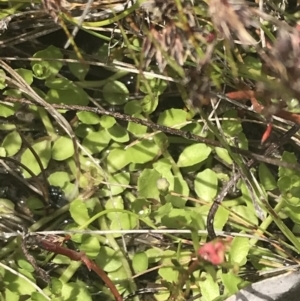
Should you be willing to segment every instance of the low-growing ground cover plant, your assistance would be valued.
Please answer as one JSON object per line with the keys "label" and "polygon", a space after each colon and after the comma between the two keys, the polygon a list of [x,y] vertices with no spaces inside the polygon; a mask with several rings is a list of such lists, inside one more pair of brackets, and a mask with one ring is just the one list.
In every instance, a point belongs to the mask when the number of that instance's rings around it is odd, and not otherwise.
{"label": "low-growing ground cover plant", "polygon": [[45,0],[41,2],[5,2],[1,3],[0,112],[0,219],[1,235],[0,264],[1,300],[145,300],[224,300],[249,284],[298,267],[300,214],[299,115],[299,32],[297,4],[283,1],[255,2],[210,0],[206,1],[101,1],[75,2]]}

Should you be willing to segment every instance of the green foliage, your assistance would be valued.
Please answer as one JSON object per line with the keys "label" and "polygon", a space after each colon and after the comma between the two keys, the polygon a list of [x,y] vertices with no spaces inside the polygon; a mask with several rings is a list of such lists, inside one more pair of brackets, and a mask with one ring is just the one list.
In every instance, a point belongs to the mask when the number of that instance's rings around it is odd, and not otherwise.
{"label": "green foliage", "polygon": [[61,137],[57,139],[54,143],[52,147],[52,157],[54,160],[61,161],[65,160],[73,156],[74,152],[74,149],[72,140],[68,137],[61,136]]}
{"label": "green foliage", "polygon": [[137,273],[143,272],[148,269],[148,257],[146,253],[145,252],[141,252],[139,253],[135,253],[133,259],[132,257],[132,262],[133,268],[136,274]]}
{"label": "green foliage", "polygon": [[[300,172],[281,166],[277,168],[261,161],[249,170],[247,156],[233,153],[231,146],[258,152],[255,144],[263,134],[260,116],[236,108],[244,108],[244,104],[231,103],[229,109],[225,98],[212,110],[205,99],[208,92],[239,90],[240,86],[262,84],[264,97],[268,98],[268,83],[290,97],[288,89],[276,87],[277,74],[267,74],[269,66],[249,44],[246,50],[234,41],[228,41],[225,30],[221,39],[214,39],[212,54],[205,52],[212,44],[207,40],[203,46],[203,36],[184,32],[191,24],[182,24],[182,8],[171,7],[170,22],[162,22],[165,31],[159,33],[162,54],[156,44],[146,51],[147,44],[154,42],[147,35],[123,36],[124,45],[110,48],[109,56],[107,42],[92,54],[84,46],[83,60],[79,59],[74,51],[47,45],[42,49],[43,42],[29,36],[34,43],[25,40],[24,54],[39,46],[39,51],[31,53],[32,62],[14,60],[10,65],[12,71],[2,64],[0,71],[0,87],[3,97],[0,107],[1,160],[13,171],[14,175],[0,161],[0,198],[1,230],[19,233],[22,226],[29,231],[84,230],[84,233],[71,233],[70,242],[61,241],[63,237],[38,234],[46,241],[58,240],[56,246],[77,252],[77,259],[42,249],[41,244],[31,243],[38,249],[28,251],[43,269],[54,263],[49,272],[51,283],[45,283],[42,290],[36,290],[38,272],[22,253],[19,238],[1,242],[0,258],[4,265],[0,268],[1,300],[28,300],[43,301],[94,300],[101,291],[100,299],[111,301],[113,297],[103,281],[91,275],[84,254],[107,273],[119,293],[125,296],[146,285],[161,284],[163,293],[155,295],[158,301],[165,301],[170,297],[185,300],[185,292],[200,296],[201,301],[224,300],[249,283],[244,279],[249,267],[258,274],[262,271],[271,273],[275,261],[276,267],[284,268],[286,263],[295,260],[290,254],[300,252],[300,245],[295,233],[299,233],[300,213]],[[208,258],[196,258],[199,246],[207,242],[207,217],[212,204],[224,189],[225,197],[214,216],[213,225],[215,230],[224,230],[233,237],[227,248],[216,251],[218,257],[224,251],[224,263],[214,266]],[[207,9],[214,2],[193,4],[197,24],[213,34],[218,28]],[[81,27],[96,39],[103,38],[94,28],[114,29],[112,24],[123,24],[118,14],[107,20],[84,22]],[[291,145],[292,152],[283,151],[280,160],[299,166],[297,148]],[[157,235],[152,233],[121,234],[120,231],[151,230],[175,231]],[[262,28],[269,40],[270,52],[274,55],[271,42],[273,38],[271,21]],[[286,109],[298,112],[299,102],[295,96],[286,103]],[[226,185],[233,175],[242,171],[241,177],[229,190]],[[23,112],[33,114],[33,120],[29,122],[18,117]],[[275,242],[274,222],[284,239]],[[94,62],[92,68],[87,60],[93,60],[95,54],[108,61]],[[142,60],[144,53],[151,62],[146,73]],[[228,28],[233,38],[240,40],[239,31]],[[269,123],[268,106],[260,111]],[[37,95],[51,105],[53,110],[44,107]],[[18,161],[31,170],[35,177],[18,165]],[[62,14],[64,22],[78,21]],[[165,41],[173,45],[172,51],[164,48]],[[197,135],[198,141],[187,139],[190,134]],[[20,274],[14,274],[5,268],[6,264]],[[195,271],[188,270],[194,262],[198,264]],[[258,237],[265,237],[264,244],[258,243]],[[9,7],[5,9],[19,12],[17,7]],[[204,143],[201,137],[205,137],[212,143]],[[270,95],[271,102],[279,101]],[[220,20],[225,27],[230,23]],[[179,52],[188,49],[188,55]],[[176,12],[175,23],[171,15]],[[285,131],[283,121],[279,127]],[[268,238],[272,239],[272,250],[269,243]],[[42,171],[36,156],[41,160]],[[27,6],[23,3],[20,12]],[[169,32],[176,37],[174,42]],[[168,66],[162,69],[165,60]]]}
{"label": "green foliage", "polygon": [[36,52],[33,56],[34,58],[47,59],[52,59],[52,61],[40,60],[42,61],[36,62],[32,62],[31,64],[33,72],[33,75],[37,78],[41,80],[49,78],[50,76],[54,76],[57,75],[61,68],[62,68],[63,64],[62,62],[53,60],[54,59],[62,59],[63,55],[59,49],[53,46],[49,46],[49,47],[41,51]]}
{"label": "green foliage", "polygon": [[131,163],[136,163],[143,164],[148,162],[155,158],[159,153],[160,149],[156,143],[152,140],[145,140],[145,139],[140,142],[128,148],[127,147],[126,154],[127,152],[127,157]]}
{"label": "green foliage", "polygon": [[169,109],[171,110],[167,110],[161,113],[158,120],[158,124],[159,124],[172,127],[172,126],[181,125],[183,126],[187,119],[187,112],[183,110],[177,109]]}
{"label": "green foliage", "polygon": [[195,190],[199,198],[200,198],[207,201],[212,201],[215,196],[216,196],[217,192],[218,182],[216,173],[210,169],[206,169],[203,171],[198,173],[195,179]]}
{"label": "green foliage", "polygon": [[211,148],[206,145],[202,143],[197,143],[199,144],[194,144],[185,148],[181,154],[180,155],[177,164],[180,167],[185,167],[192,166],[196,164],[204,161],[207,159],[211,152]]}
{"label": "green foliage", "polygon": [[2,147],[5,149],[7,157],[8,156],[13,156],[21,149],[22,141],[22,140],[18,132],[17,131],[13,131],[5,136],[4,140],[3,138]]}
{"label": "green foliage", "polygon": [[78,225],[83,225],[88,221],[90,217],[89,216],[88,211],[85,204],[82,200],[77,199],[72,202],[70,206],[70,212],[73,219]]}
{"label": "green foliage", "polygon": [[127,102],[128,98],[129,92],[126,86],[126,85],[119,81],[112,81],[114,82],[109,82],[103,86],[103,96],[106,101],[111,105],[121,105]]}
{"label": "green foliage", "polygon": [[109,273],[117,270],[122,266],[121,255],[122,254],[119,254],[111,248],[103,246],[102,246],[95,261],[104,271]]}
{"label": "green foliage", "polygon": [[[36,143],[32,145],[32,147],[36,154],[40,159],[41,162],[44,169],[47,168],[48,165],[51,158],[51,142],[47,140],[45,140]],[[41,169],[34,155],[28,147],[23,153],[21,156],[21,163],[22,163],[30,169],[33,173],[33,174],[38,175],[41,173]],[[24,169],[23,174],[25,178],[31,177],[31,175],[25,170]]]}
{"label": "green foliage", "polygon": [[160,194],[158,189],[157,186],[157,182],[161,177],[161,176],[156,170],[146,169],[145,168],[139,177],[138,182],[138,192],[140,197],[150,198],[154,198],[158,199]]}

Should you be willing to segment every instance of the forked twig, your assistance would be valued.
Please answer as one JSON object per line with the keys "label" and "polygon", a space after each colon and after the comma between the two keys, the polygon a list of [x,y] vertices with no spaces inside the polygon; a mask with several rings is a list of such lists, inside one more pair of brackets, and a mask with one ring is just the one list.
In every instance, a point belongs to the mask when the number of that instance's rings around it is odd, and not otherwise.
{"label": "forked twig", "polygon": [[[188,140],[192,140],[197,142],[204,143],[211,146],[218,147],[223,147],[221,143],[217,141],[196,135],[190,132],[177,129],[166,126],[160,125],[146,119],[137,118],[135,117],[117,112],[113,112],[103,109],[85,106],[73,105],[62,105],[52,104],[53,108],[60,109],[70,110],[75,111],[83,111],[92,112],[101,115],[111,116],[117,119],[129,122],[131,122],[143,125],[153,130],[162,132],[177,136],[180,136]],[[300,166],[297,164],[293,164],[286,162],[273,158],[268,157],[242,149],[236,147],[230,146],[230,150],[235,153],[269,164],[277,166],[281,166],[293,170],[300,171]],[[32,102],[26,99],[18,99],[10,97],[5,98],[6,101],[27,103],[29,104],[33,104]]]}

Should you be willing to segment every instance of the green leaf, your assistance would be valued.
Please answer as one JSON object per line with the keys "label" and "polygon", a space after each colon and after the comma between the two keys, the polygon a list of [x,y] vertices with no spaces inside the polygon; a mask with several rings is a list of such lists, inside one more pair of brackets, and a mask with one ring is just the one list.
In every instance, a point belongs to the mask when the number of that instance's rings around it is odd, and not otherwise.
{"label": "green leaf", "polygon": [[217,230],[222,230],[225,225],[228,221],[229,215],[229,211],[224,208],[220,206],[217,211],[215,215],[214,224],[214,228]]}
{"label": "green leaf", "polygon": [[277,182],[278,187],[280,191],[280,192],[284,193],[290,191],[290,190],[292,186],[293,181],[293,177],[287,176],[283,176],[279,178]]}
{"label": "green leaf", "polygon": [[15,69],[15,70],[24,80],[28,85],[31,85],[33,81],[33,74],[31,70],[26,70],[28,69],[19,68],[21,69]]}
{"label": "green leaf", "polygon": [[176,282],[178,279],[179,272],[173,268],[171,267],[162,267],[158,270],[158,274],[162,277],[162,279],[168,282]]}
{"label": "green leaf", "polygon": [[38,62],[32,62],[31,64],[34,75],[36,77],[40,79],[45,79],[51,76],[55,75],[59,72],[63,65],[63,63],[54,59],[63,59],[63,55],[59,49],[51,45],[47,48],[41,51],[36,52],[33,56],[34,58],[38,58],[51,59],[51,61],[43,60],[42,60]]}
{"label": "green leaf", "polygon": [[135,253],[132,259],[132,266],[135,273],[139,273],[147,270],[148,268],[148,258],[145,252],[138,252],[140,253]]}
{"label": "green leaf", "polygon": [[[112,221],[109,228],[111,229],[109,230],[132,230],[136,228],[137,227],[138,219],[134,216],[130,214],[126,213],[121,213],[120,212],[116,213],[116,218],[113,220]],[[119,234],[115,234],[114,237],[118,237],[122,235]]]}
{"label": "green leaf", "polygon": [[207,273],[206,272],[204,277],[204,275],[201,275],[204,280],[200,282],[200,285],[201,291],[203,298],[204,301],[210,301],[214,300],[220,296],[219,286],[217,282],[218,281],[215,281],[211,275]]}
{"label": "green leaf", "polygon": [[44,208],[44,203],[41,201],[42,200],[36,197],[30,197],[26,199],[26,204],[31,211],[39,213],[36,211],[40,210],[39,211],[43,208]]}
{"label": "green leaf", "polygon": [[2,147],[4,147],[6,152],[6,154],[8,157],[13,156],[21,149],[22,144],[22,140],[18,132],[16,131],[14,131],[6,135],[2,143]]}
{"label": "green leaf", "polygon": [[240,266],[242,266],[246,264],[247,262],[247,256],[249,252],[250,248],[249,238],[237,237],[235,237],[232,242],[230,248],[229,255],[230,253],[230,262],[233,264],[237,264]]}
{"label": "green leaf", "polygon": [[267,166],[263,163],[262,162],[259,166],[259,171],[258,169],[260,182],[262,184],[266,191],[267,190],[273,190],[278,187],[277,186],[275,178]]}
{"label": "green leaf", "polygon": [[150,169],[145,169],[141,174],[138,179],[138,191],[139,197],[158,199],[160,194],[159,191],[157,187],[157,182],[161,177],[161,176],[156,170]]}
{"label": "green leaf", "polygon": [[69,173],[60,171],[56,172],[55,172],[50,175],[49,176],[47,179],[50,185],[57,186],[64,188],[65,185],[71,181]]}
{"label": "green leaf", "polygon": [[98,238],[94,236],[89,235],[87,236],[88,237],[84,236],[80,245],[80,251],[85,253],[88,256],[95,259],[98,254],[100,249],[100,244]]}
{"label": "green leaf", "polygon": [[180,167],[185,167],[192,166],[198,163],[202,162],[207,159],[211,152],[211,148],[206,145],[206,144],[201,143],[197,143],[186,147],[182,152],[179,157],[177,164]]}
{"label": "green leaf", "polygon": [[252,223],[256,225],[258,225],[258,219],[254,211],[250,210],[249,211],[249,206],[239,205],[240,206],[235,206],[231,207],[231,210],[235,213],[236,213],[241,217],[245,219],[247,221]]}
{"label": "green leaf", "polygon": [[[243,131],[241,122],[239,118],[236,110],[231,110],[224,113],[224,118],[228,119],[230,120],[223,120],[222,125],[222,129],[224,132],[225,133],[230,136],[233,137],[237,135]],[[229,119],[232,118],[232,120]]]}
{"label": "green leaf", "polygon": [[[51,142],[46,140],[35,143],[32,147],[41,161],[44,169],[47,167],[51,158]],[[40,167],[30,149],[26,149],[21,156],[21,163],[22,163],[28,167],[35,175],[39,175],[41,171]],[[32,177],[24,169],[23,174],[23,176],[26,178]]]}
{"label": "green leaf", "polygon": [[217,147],[215,147],[215,151],[218,157],[225,162],[230,165],[233,163],[232,159],[229,154],[227,150],[223,148]]}
{"label": "green leaf", "polygon": [[17,260],[18,266],[23,269],[27,271],[32,273],[34,272],[34,268],[33,267],[26,259],[22,258],[21,258]]}
{"label": "green leaf", "polygon": [[120,126],[118,123],[115,123],[113,126],[107,129],[106,129],[108,133],[113,140],[117,142],[123,143],[129,141],[129,136],[125,128]]}
{"label": "green leaf", "polygon": [[122,169],[127,165],[129,164],[129,159],[128,161],[126,150],[117,148],[110,151],[107,157],[107,162],[108,172],[111,173]]}
{"label": "green leaf", "polygon": [[7,199],[3,198],[0,198],[0,212],[3,213],[8,213],[14,210],[15,208],[15,204],[11,201]]}
{"label": "green leaf", "polygon": [[291,191],[282,196],[286,202],[290,205],[294,207],[296,207],[300,206],[300,198],[298,197],[299,195],[300,187],[292,187]]}
{"label": "green leaf", "polygon": [[171,127],[173,126],[182,124],[181,126],[182,128],[185,124],[187,120],[187,112],[183,110],[179,109],[170,109],[161,113],[158,120],[158,124],[159,124]]}
{"label": "green leaf", "polygon": [[65,78],[50,78],[45,81],[45,84],[48,88],[52,89],[65,90],[69,90],[73,88],[74,87],[73,82]]}
{"label": "green leaf", "polygon": [[46,101],[51,104],[56,104],[75,105],[81,105],[86,106],[89,102],[89,97],[87,93],[81,88],[74,85],[71,89],[62,90],[58,89],[50,89],[47,94],[45,98]]}
{"label": "green leaf", "polygon": [[90,218],[85,204],[82,200],[78,199],[71,202],[69,211],[73,219],[79,226],[82,225],[86,224]]}
{"label": "green leaf", "polygon": [[77,112],[76,114],[79,120],[85,124],[92,125],[94,125],[99,124],[101,120],[100,116],[95,113],[91,112],[81,111],[83,112]]}
{"label": "green leaf", "polygon": [[[173,190],[174,192],[184,196],[188,196],[189,194],[189,189],[188,185],[181,175],[182,174],[179,175],[174,177],[174,186]],[[170,202],[174,207],[181,208],[185,206],[187,200],[188,199],[177,196],[172,195],[168,195],[165,197],[166,201]],[[171,190],[171,186],[170,189],[168,190]]]}
{"label": "green leaf", "polygon": [[127,102],[128,100],[129,93],[128,89],[125,84],[119,81],[109,81],[108,83],[104,85],[103,90],[103,96],[106,102],[107,101],[109,104],[114,105],[121,105]]}
{"label": "green leaf", "polygon": [[148,94],[148,91],[145,85],[144,81],[148,82],[147,83],[147,85],[149,85],[151,89],[151,91],[155,92],[155,93],[157,96],[162,94],[164,92],[168,85],[167,81],[162,80],[154,77],[148,76],[146,76],[144,80],[141,81],[140,90],[141,91],[146,94]]}
{"label": "green leaf", "polygon": [[92,301],[92,298],[90,294],[86,285],[82,284],[82,283],[77,281],[76,283],[71,282],[65,283],[63,285],[62,292],[61,290],[61,295],[64,301],[84,300],[85,301]]}
{"label": "green leaf", "polygon": [[160,151],[160,149],[157,145],[153,140],[149,140],[143,139],[142,141],[130,147],[126,150],[129,162],[143,164],[150,161],[156,157]]}
{"label": "green leaf", "polygon": [[[124,209],[124,204],[123,200],[121,196],[117,196],[117,197],[110,198],[106,203],[105,205],[105,209]],[[106,214],[107,218],[111,220],[112,221],[116,219],[118,219],[118,214],[119,216],[120,212],[110,212]]]}
{"label": "green leaf", "polygon": [[142,112],[143,112],[148,115],[154,112],[156,109],[158,105],[159,100],[158,97],[154,97],[150,95],[146,95],[141,102],[141,104]]}
{"label": "green leaf", "polygon": [[[13,301],[18,301],[20,300],[20,296],[19,295],[15,290],[13,291],[10,290],[6,288],[5,289],[4,293],[6,300]],[[3,300],[5,300],[4,298]]]}
{"label": "green leaf", "polygon": [[126,283],[128,280],[128,274],[124,267],[122,266],[117,270],[109,273],[109,276],[112,281]]}
{"label": "green leaf", "polygon": [[[281,166],[279,167],[278,176],[280,177],[284,177],[284,176],[288,177],[290,176],[299,175],[299,172],[295,172],[295,171],[288,168],[286,168]],[[282,161],[284,161],[290,163],[297,163],[297,159],[294,153],[289,153],[291,152],[284,151],[282,157]]]}
{"label": "green leaf", "polygon": [[217,193],[218,181],[216,173],[210,169],[206,169],[203,171],[198,173],[195,179],[194,183],[196,192],[198,197],[206,201],[212,201],[216,195]]}
{"label": "green leaf", "polygon": [[154,212],[153,212],[157,223],[159,223],[161,222],[161,218],[169,214],[170,211],[173,210],[173,207],[171,203],[167,202],[167,203],[161,206],[159,206],[159,208]]}
{"label": "green leaf", "polygon": [[134,116],[134,114],[138,114],[142,113],[142,109],[141,102],[140,100],[132,100],[127,102],[124,107],[124,113],[128,115]]}
{"label": "green leaf", "polygon": [[[16,276],[18,275],[13,274],[6,270],[4,276],[2,280],[2,283],[6,289],[12,292],[17,293],[20,295],[30,295],[37,290],[32,286],[28,281],[23,278]],[[6,299],[7,301],[9,300],[10,301],[10,299]],[[24,275],[25,273],[27,277],[27,275],[25,272]]]}
{"label": "green leaf", "polygon": [[49,299],[45,297],[45,296],[38,292],[33,292],[31,296],[31,300],[34,301],[48,301]]}
{"label": "green leaf", "polygon": [[179,209],[173,208],[169,213],[162,217],[161,221],[163,225],[167,227],[168,228],[179,229],[183,229],[187,227],[191,222],[191,218],[188,212],[184,209]]}
{"label": "green leaf", "polygon": [[99,192],[99,196],[103,196],[108,197],[117,195],[121,193],[125,190],[126,185],[129,185],[130,178],[130,174],[127,172],[121,172],[116,174],[108,176],[108,181],[111,185],[110,187],[103,189],[100,191]]}
{"label": "green leaf", "polygon": [[6,118],[14,115],[17,109],[13,106],[6,105],[4,104],[0,104],[0,116]]}
{"label": "green leaf", "polygon": [[51,292],[55,295],[60,295],[61,293],[62,288],[63,286],[62,282],[58,279],[53,277],[51,277],[51,285],[50,283]]}
{"label": "green leaf", "polygon": [[153,165],[154,169],[160,173],[162,177],[166,179],[170,185],[169,188],[169,190],[174,190],[174,176],[171,170],[172,165],[171,164],[168,160],[164,158],[155,162]]}
{"label": "green leaf", "polygon": [[59,254],[55,256],[52,261],[54,264],[65,265],[69,265],[71,263],[71,259],[69,257]]}
{"label": "green leaf", "polygon": [[99,253],[95,260],[96,262],[104,271],[109,273],[115,271],[121,267],[122,265],[121,256],[121,252],[119,252],[119,253],[111,248],[105,246],[101,246]]}
{"label": "green leaf", "polygon": [[100,123],[102,127],[107,129],[112,127],[116,122],[115,118],[110,116],[108,116],[102,115],[100,119]]}
{"label": "green leaf", "polygon": [[94,130],[93,126],[84,124],[82,123],[80,123],[75,130],[75,133],[77,137],[81,138],[85,138],[89,133],[94,131]]}
{"label": "green leaf", "polygon": [[148,261],[151,265],[151,263],[155,263],[161,260],[161,256],[163,255],[163,250],[157,247],[153,247],[151,248],[146,250],[146,254],[148,258]]}
{"label": "green leaf", "polygon": [[[83,63],[79,61],[75,63],[68,63],[69,71],[70,69],[71,73],[81,81],[83,81],[85,78],[90,69],[90,65],[86,63]],[[69,59],[73,59],[78,60],[76,54],[71,54]]]}
{"label": "green leaf", "polygon": [[[127,128],[128,131],[134,135],[134,136],[139,137],[143,136],[147,131],[147,127],[143,125],[138,124],[133,122],[129,122]],[[143,115],[139,114],[133,114],[132,117],[143,119],[145,119],[145,117]]]}
{"label": "green leaf", "polygon": [[103,129],[100,130],[96,132],[89,132],[87,136],[83,139],[82,145],[93,154],[100,153],[103,149],[107,147],[111,139],[109,134]]}
{"label": "green leaf", "polygon": [[243,279],[242,279],[235,274],[234,272],[230,271],[230,272],[221,274],[221,278],[223,282],[225,287],[229,293],[231,295],[232,295],[238,292],[240,283],[243,283]]}
{"label": "green leaf", "polygon": [[6,156],[6,152],[4,148],[2,147],[0,147],[0,156],[6,157],[4,156]]}
{"label": "green leaf", "polygon": [[65,160],[73,156],[74,154],[74,149],[73,142],[71,139],[71,138],[64,136],[60,136],[54,143],[52,149],[52,157],[54,160],[61,161]]}

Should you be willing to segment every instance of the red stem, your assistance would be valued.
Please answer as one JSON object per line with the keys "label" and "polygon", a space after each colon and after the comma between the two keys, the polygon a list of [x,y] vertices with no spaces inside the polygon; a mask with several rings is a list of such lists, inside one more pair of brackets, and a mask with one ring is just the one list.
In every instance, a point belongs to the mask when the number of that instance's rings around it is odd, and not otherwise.
{"label": "red stem", "polygon": [[38,239],[39,246],[43,249],[49,251],[50,251],[56,254],[60,254],[66,256],[72,260],[75,261],[80,261],[86,265],[89,270],[93,270],[104,282],[106,285],[111,291],[116,301],[123,301],[122,297],[119,293],[115,285],[114,284],[103,270],[95,264],[92,260],[88,258],[84,252],[78,252],[59,245],[53,242],[48,241],[45,239]]}

